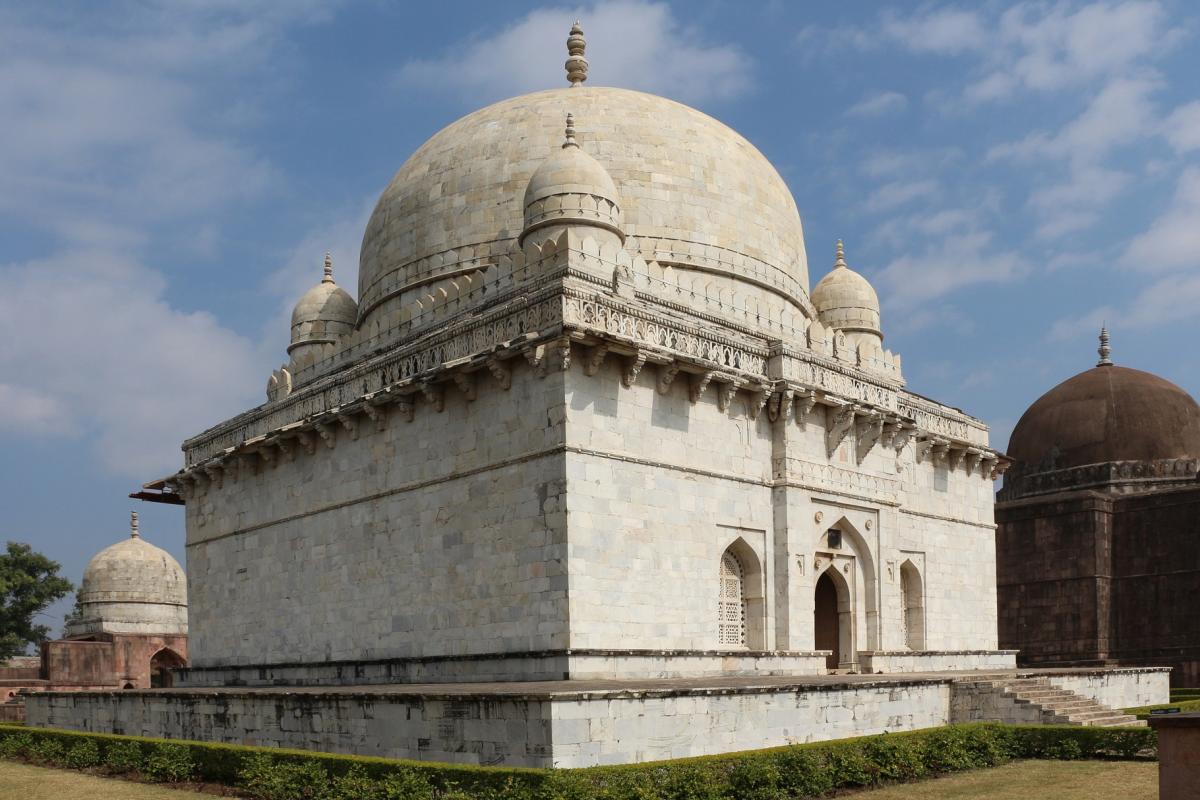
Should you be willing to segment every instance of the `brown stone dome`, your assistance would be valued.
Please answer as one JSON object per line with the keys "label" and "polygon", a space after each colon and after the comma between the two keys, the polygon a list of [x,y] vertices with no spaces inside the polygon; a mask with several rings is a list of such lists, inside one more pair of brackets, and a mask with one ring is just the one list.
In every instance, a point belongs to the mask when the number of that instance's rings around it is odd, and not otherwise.
{"label": "brown stone dome", "polygon": [[1047,392],[1023,414],[1011,436],[1007,452],[1025,472],[1058,469],[1115,461],[1147,461],[1200,456],[1200,407],[1186,391],[1161,377],[1139,370],[1105,364],[1076,375]]}

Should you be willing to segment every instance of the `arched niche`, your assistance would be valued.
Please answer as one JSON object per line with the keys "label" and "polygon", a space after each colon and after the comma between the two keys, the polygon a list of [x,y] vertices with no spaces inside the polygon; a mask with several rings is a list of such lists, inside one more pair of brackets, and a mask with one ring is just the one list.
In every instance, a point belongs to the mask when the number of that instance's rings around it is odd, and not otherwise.
{"label": "arched niche", "polygon": [[[850,582],[849,590],[852,596],[855,618],[855,645],[864,650],[878,650],[880,637],[879,624],[879,586],[876,554],[867,537],[847,514],[842,514],[822,531],[817,550],[827,550],[835,555],[848,555],[854,557],[857,580]],[[841,532],[841,548],[827,547],[828,535],[832,529]],[[852,654],[848,661],[857,662],[856,654]]]}
{"label": "arched niche", "polygon": [[909,650],[917,651],[926,649],[924,615],[924,594],[923,581],[918,568],[911,560],[907,559],[900,565],[901,613],[901,621],[903,628],[903,642]]}
{"label": "arched niche", "polygon": [[174,679],[171,670],[186,666],[186,660],[172,649],[164,647],[156,652],[150,659],[150,688],[170,688],[173,684]]}
{"label": "arched niche", "polygon": [[718,567],[718,596],[717,607],[718,649],[765,650],[766,630],[765,579],[760,557],[744,538],[738,537],[723,550]]}

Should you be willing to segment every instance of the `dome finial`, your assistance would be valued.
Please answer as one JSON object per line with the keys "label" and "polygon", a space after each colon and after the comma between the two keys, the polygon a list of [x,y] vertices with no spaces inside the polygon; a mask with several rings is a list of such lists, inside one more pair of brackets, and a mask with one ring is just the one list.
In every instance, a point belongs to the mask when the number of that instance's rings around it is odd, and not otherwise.
{"label": "dome finial", "polygon": [[326,251],[324,258],[324,273],[322,281],[324,283],[333,283],[332,270],[332,260],[330,251]]}
{"label": "dome finial", "polygon": [[562,148],[574,147],[578,148],[578,144],[575,138],[575,122],[573,113],[568,112],[566,116],[565,139]]}
{"label": "dome finial", "polygon": [[571,86],[580,86],[587,78],[588,62],[584,55],[586,43],[579,20],[576,20],[571,28],[567,43],[569,56],[564,65],[567,71],[567,78]]}
{"label": "dome finial", "polygon": [[834,268],[847,268],[844,252],[844,245],[842,240],[838,239],[836,243]]}
{"label": "dome finial", "polygon": [[131,528],[131,538],[140,538],[139,527],[138,512],[134,511],[131,511],[131,520],[130,524]]}
{"label": "dome finial", "polygon": [[1106,326],[1102,326],[1099,336],[1100,344],[1098,350],[1100,358],[1096,366],[1112,366],[1110,340],[1109,333]]}

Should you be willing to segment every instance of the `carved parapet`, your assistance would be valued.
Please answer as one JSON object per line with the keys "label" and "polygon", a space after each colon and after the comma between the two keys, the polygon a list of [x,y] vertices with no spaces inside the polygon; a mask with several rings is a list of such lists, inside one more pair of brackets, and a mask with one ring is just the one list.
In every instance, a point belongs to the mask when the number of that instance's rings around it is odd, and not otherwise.
{"label": "carved parapet", "polygon": [[844,440],[854,425],[855,417],[855,409],[853,405],[848,404],[827,409],[826,449],[829,456],[833,454]]}

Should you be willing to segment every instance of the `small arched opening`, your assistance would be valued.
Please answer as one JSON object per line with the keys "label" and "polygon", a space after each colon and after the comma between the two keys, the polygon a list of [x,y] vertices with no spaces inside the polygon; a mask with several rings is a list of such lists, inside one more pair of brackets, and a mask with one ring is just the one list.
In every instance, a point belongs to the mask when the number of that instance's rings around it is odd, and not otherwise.
{"label": "small arched opening", "polygon": [[762,570],[756,552],[740,537],[722,553],[719,565],[718,600],[718,648],[723,649],[741,649],[760,650],[765,648],[765,606]]}
{"label": "small arched opening", "polygon": [[170,688],[173,684],[173,676],[171,670],[186,666],[186,661],[176,652],[168,648],[163,648],[154,654],[150,662],[150,682],[151,688]]}
{"label": "small arched opening", "polygon": [[853,647],[853,622],[851,597],[848,584],[835,567],[830,567],[821,574],[816,582],[814,600],[814,639],[815,649],[832,651],[826,659],[826,668],[837,669],[841,664],[852,661]]}
{"label": "small arched opening", "polygon": [[923,583],[919,571],[911,560],[905,560],[900,567],[901,603],[901,621],[905,646],[910,650],[925,650]]}

